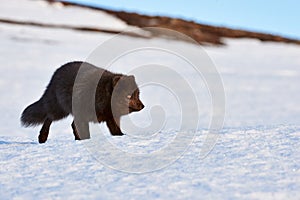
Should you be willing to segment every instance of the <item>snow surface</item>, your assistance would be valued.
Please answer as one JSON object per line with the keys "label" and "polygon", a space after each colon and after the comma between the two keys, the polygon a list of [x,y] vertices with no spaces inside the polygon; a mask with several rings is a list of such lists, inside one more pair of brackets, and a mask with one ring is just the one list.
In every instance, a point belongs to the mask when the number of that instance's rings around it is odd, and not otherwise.
{"label": "snow surface", "polygon": [[[32,128],[21,128],[19,120],[20,114],[25,107],[39,98],[44,90],[52,74],[60,65],[73,60],[86,60],[95,49],[112,36],[108,34],[90,33],[59,29],[38,28],[27,26],[0,24],[0,52],[1,56],[0,101],[1,120],[0,135],[0,199],[182,199],[300,199],[300,109],[299,105],[300,99],[300,46],[277,43],[264,43],[254,40],[225,40],[227,47],[205,47],[206,53],[211,57],[222,77],[226,96],[226,115],[224,125],[214,149],[204,159],[199,156],[206,134],[211,112],[210,97],[202,80],[198,80],[196,94],[201,109],[199,127],[193,141],[182,157],[162,169],[140,174],[118,171],[108,166],[92,154],[88,146],[89,141],[73,141],[70,124],[73,119],[69,118],[53,124],[47,143],[41,145],[37,143],[37,137],[40,127]],[[146,139],[132,138],[130,134],[122,137],[110,137],[104,124],[100,125],[108,140],[125,152],[142,153],[152,152],[169,144],[178,132],[178,111],[173,113],[167,112],[168,126],[157,135]],[[166,105],[166,111],[171,108],[177,108],[178,104],[173,104],[165,90],[143,86],[140,97],[147,107],[132,117],[138,125],[150,123],[149,112],[154,103]],[[114,71],[127,72],[127,66],[160,61],[164,59],[154,54],[141,52],[128,57],[115,64]],[[159,42],[166,46],[177,45],[188,52],[198,47],[191,44],[160,39],[147,40],[127,37],[122,37],[122,44],[144,42],[151,44]],[[38,12],[32,10],[32,15],[18,10],[16,0],[4,5],[11,8],[8,14],[16,10],[21,19],[29,19]],[[163,62],[174,68],[180,67],[183,63],[168,55]],[[182,73],[193,82],[199,79],[187,70]],[[38,6],[41,2],[26,2],[25,9]],[[119,23],[107,20],[112,26]],[[47,7],[44,11],[51,10],[56,8]],[[131,164],[129,159],[124,165]],[[106,152],[109,159],[111,152]]]}
{"label": "snow surface", "polygon": [[39,23],[59,25],[69,25],[77,27],[82,27],[99,28],[113,30],[121,30],[128,27],[126,23],[121,20],[102,11],[97,11],[85,8],[82,8],[71,6],[64,7],[61,3],[56,2],[52,4],[52,5],[45,1],[39,0],[30,1],[26,0],[10,0],[9,3],[7,1],[1,2],[0,13],[0,18],[21,21],[27,21]]}

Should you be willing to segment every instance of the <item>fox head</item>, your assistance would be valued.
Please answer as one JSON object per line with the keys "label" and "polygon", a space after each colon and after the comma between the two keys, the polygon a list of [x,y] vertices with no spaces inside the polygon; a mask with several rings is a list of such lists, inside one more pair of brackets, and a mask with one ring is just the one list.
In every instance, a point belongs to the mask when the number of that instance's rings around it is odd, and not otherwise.
{"label": "fox head", "polygon": [[112,109],[113,113],[119,115],[123,115],[128,114],[132,112],[136,112],[141,110],[145,107],[139,98],[139,89],[135,81],[135,80],[134,76],[130,75],[131,76],[121,75],[117,75],[113,77],[113,92],[111,102]]}

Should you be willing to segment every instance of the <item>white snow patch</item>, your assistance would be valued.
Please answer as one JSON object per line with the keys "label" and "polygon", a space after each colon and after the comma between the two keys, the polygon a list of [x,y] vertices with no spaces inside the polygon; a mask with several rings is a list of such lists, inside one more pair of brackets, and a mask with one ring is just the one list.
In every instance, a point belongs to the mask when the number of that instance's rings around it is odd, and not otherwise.
{"label": "white snow patch", "polygon": [[52,24],[59,25],[71,25],[77,27],[84,27],[99,28],[113,30],[122,30],[128,27],[126,23],[121,20],[102,11],[97,11],[86,8],[82,8],[73,6],[61,6],[59,3],[51,4],[45,1],[19,0],[10,0],[9,3],[3,1],[0,8],[0,18],[5,19],[42,23]]}

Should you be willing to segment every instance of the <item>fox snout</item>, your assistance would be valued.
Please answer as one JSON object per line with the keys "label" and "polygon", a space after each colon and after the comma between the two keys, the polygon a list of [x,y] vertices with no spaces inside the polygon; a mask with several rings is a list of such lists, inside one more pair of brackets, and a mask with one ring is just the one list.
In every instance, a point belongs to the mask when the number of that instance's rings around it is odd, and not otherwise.
{"label": "fox snout", "polygon": [[141,110],[145,107],[141,101],[139,100],[131,100],[129,104],[129,108],[130,112],[136,112]]}

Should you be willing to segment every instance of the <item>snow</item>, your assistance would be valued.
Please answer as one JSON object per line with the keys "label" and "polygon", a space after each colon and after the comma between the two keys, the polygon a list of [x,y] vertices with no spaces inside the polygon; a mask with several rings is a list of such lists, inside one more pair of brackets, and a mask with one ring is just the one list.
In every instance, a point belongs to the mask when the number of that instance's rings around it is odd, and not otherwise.
{"label": "snow", "polygon": [[164,169],[149,173],[139,174],[124,173],[107,167],[98,162],[88,152],[82,142],[76,142],[62,136],[49,140],[46,144],[40,145],[31,139],[20,137],[3,136],[0,141],[1,155],[1,185],[0,190],[2,199],[18,198],[25,199],[35,198],[102,199],[136,199],[140,198],[151,199],[213,199],[298,199],[299,195],[299,142],[300,130],[296,127],[279,126],[275,128],[257,128],[243,131],[239,129],[223,129],[224,133],[211,154],[206,159],[197,159],[201,146],[195,141],[185,155],[174,163]]}
{"label": "snow", "polygon": [[209,54],[216,64],[221,73],[224,84],[226,96],[226,120],[225,125],[232,126],[248,126],[263,125],[286,124],[299,124],[300,120],[299,109],[299,77],[300,55],[299,46],[295,45],[268,43],[263,43],[256,40],[230,40],[226,43],[230,44],[222,48],[215,48],[207,49]]}
{"label": "snow", "polygon": [[[71,60],[87,60],[103,42],[112,39],[114,35],[14,25],[0,24],[0,60],[2,64],[0,68],[0,108],[1,114],[0,141],[0,199],[162,199],[300,199],[300,123],[300,99],[299,86],[300,46],[280,43],[264,43],[249,39],[227,39],[225,47],[204,47],[220,73],[224,86],[226,98],[226,114],[223,128],[212,151],[204,158],[200,156],[206,136],[212,108],[210,97],[203,81],[191,71],[187,64],[172,55],[150,50],[137,52],[120,59],[114,63],[113,71],[128,72],[135,66],[152,63],[161,63],[175,70],[185,69],[181,75],[196,85],[195,94],[199,102],[200,120],[198,129],[183,155],[174,161],[165,163],[164,167],[145,173],[132,173],[122,169],[138,169],[131,165],[136,160],[125,160],[111,151],[103,151],[103,145],[111,144],[128,154],[147,155],[167,147],[179,133],[183,133],[179,128],[178,104],[172,98],[172,92],[159,88],[143,86],[141,90],[141,98],[147,107],[141,112],[131,115],[132,121],[138,126],[146,126],[151,123],[152,112],[155,105],[161,105],[165,108],[166,122],[164,129],[153,135],[145,135],[151,132],[131,133],[122,137],[111,137],[104,124],[92,126],[93,130],[101,130],[105,137],[97,138],[96,131],[92,132],[92,140],[74,141],[70,125],[71,117],[53,124],[47,143],[41,145],[37,143],[37,136],[40,127],[32,128],[24,128],[20,126],[19,117],[25,107],[39,98],[56,68]],[[30,2],[18,7],[16,1],[11,1],[1,7],[1,17],[11,16],[15,19],[38,19],[44,22],[51,19],[44,19],[42,14],[65,8],[45,6],[42,2]],[[148,40],[123,36],[119,39],[122,45],[144,43],[151,45],[159,43],[167,48],[177,46],[188,53],[201,48],[191,44],[160,39]],[[106,15],[104,22],[113,26],[119,24]],[[53,18],[51,23],[68,23],[63,19]],[[90,20],[89,15],[85,15],[82,19],[85,26],[85,19],[98,25],[94,20]],[[32,8],[42,9],[44,5],[43,12],[38,11],[26,12]],[[123,129],[132,130],[123,123]],[[10,14],[17,9],[21,9],[14,15]],[[106,52],[108,56],[114,49],[110,49]],[[66,12],[60,16],[70,17]],[[144,81],[137,77],[139,83]],[[166,161],[171,157],[165,156]]]}
{"label": "snow", "polygon": [[64,7],[64,6],[57,2],[50,5],[48,2],[40,0],[31,1],[25,0],[12,0],[8,3],[6,2],[1,4],[0,11],[0,19],[7,19],[21,21],[27,21],[46,24],[61,25],[69,25],[77,27],[85,27],[105,29],[114,30],[122,30],[128,27],[126,23],[102,11],[97,11],[85,8],[82,8],[71,6]]}

